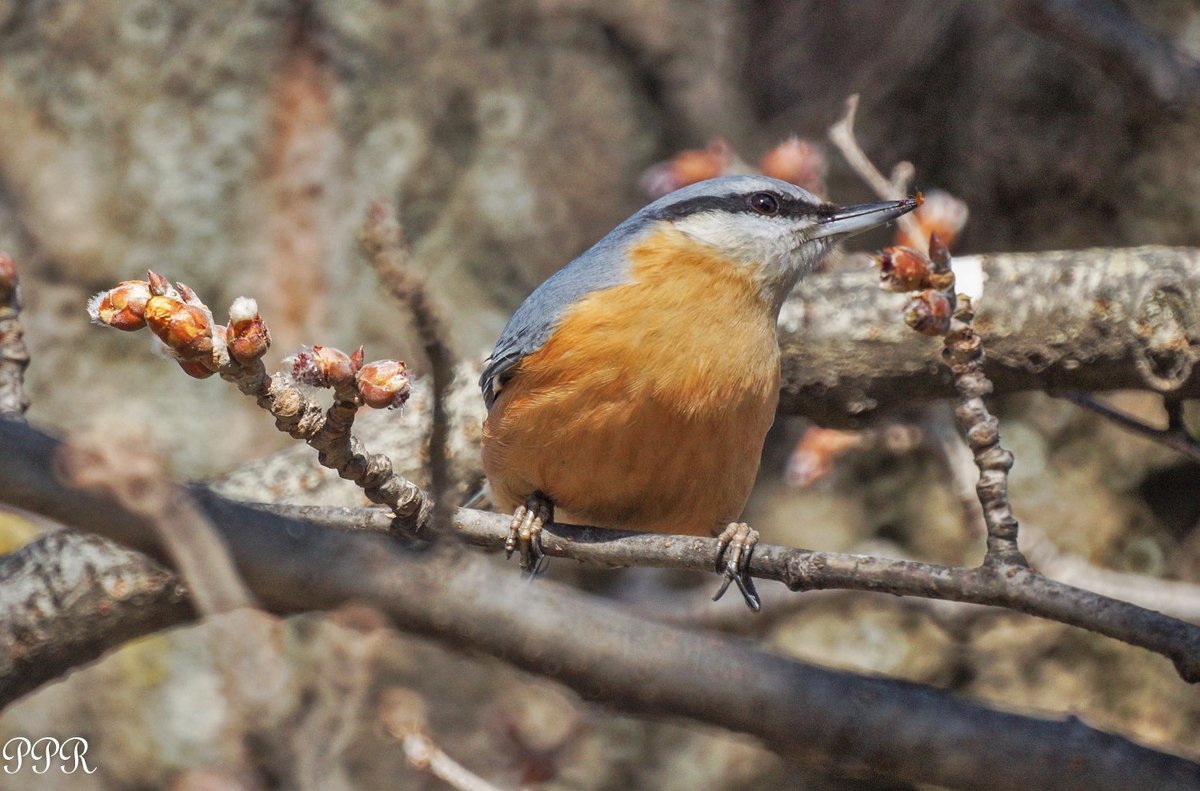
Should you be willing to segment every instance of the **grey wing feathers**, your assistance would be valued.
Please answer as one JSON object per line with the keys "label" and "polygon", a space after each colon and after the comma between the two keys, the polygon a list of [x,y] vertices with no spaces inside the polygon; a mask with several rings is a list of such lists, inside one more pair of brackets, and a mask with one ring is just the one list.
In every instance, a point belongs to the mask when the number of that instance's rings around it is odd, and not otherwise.
{"label": "grey wing feathers", "polygon": [[506,382],[514,375],[522,359],[540,349],[552,333],[566,309],[591,292],[613,287],[627,281],[628,264],[624,251],[632,236],[644,229],[642,223],[634,223],[640,215],[634,215],[581,255],[541,284],[523,303],[509,321],[485,364],[479,383],[489,409]]}

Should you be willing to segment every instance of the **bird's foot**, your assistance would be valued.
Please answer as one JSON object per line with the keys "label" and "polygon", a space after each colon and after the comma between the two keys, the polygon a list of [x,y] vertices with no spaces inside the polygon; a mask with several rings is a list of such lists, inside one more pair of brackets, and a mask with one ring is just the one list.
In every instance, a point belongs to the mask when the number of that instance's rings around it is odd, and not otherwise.
{"label": "bird's foot", "polygon": [[751,611],[758,612],[761,608],[761,601],[749,572],[750,556],[759,539],[759,533],[744,523],[730,523],[718,537],[719,545],[716,561],[716,569],[723,577],[722,583],[713,598],[714,602],[722,597],[731,583],[735,583]]}
{"label": "bird's foot", "polygon": [[528,497],[523,505],[517,508],[513,516],[505,543],[506,558],[511,556],[515,550],[520,552],[520,569],[534,577],[544,569],[547,559],[542,550],[540,537],[544,526],[553,520],[553,504],[542,492],[535,492]]}

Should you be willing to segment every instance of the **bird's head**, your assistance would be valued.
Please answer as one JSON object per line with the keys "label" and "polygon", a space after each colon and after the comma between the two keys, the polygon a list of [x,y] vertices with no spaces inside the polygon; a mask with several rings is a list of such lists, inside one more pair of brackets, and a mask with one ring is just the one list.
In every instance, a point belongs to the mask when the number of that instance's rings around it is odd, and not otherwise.
{"label": "bird's head", "polygon": [[696,183],[669,194],[642,209],[631,220],[648,225],[667,223],[695,242],[708,247],[735,265],[749,267],[756,279],[761,281],[764,295],[778,308],[800,276],[814,268],[837,241],[900,217],[919,206],[919,199],[913,198],[841,207],[821,201],[814,195],[790,183],[763,176],[745,175],[721,177]]}

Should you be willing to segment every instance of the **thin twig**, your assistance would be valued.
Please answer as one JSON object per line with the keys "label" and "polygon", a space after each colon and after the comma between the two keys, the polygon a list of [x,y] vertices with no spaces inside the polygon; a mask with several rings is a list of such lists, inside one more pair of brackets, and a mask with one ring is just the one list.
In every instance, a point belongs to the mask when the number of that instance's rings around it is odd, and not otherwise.
{"label": "thin twig", "polygon": [[24,388],[24,373],[29,363],[30,356],[23,339],[23,331],[19,318],[21,306],[18,274],[14,263],[8,255],[0,253],[0,415],[19,418],[24,414],[30,403]]}
{"label": "thin twig", "polygon": [[[1185,680],[1200,681],[1200,627],[1121,601],[1066,585],[1017,566],[957,567],[836,552],[821,552],[759,543],[751,557],[749,572],[756,578],[780,581],[793,591],[826,590],[856,590],[996,606],[1084,628],[1170,657]],[[672,568],[708,572],[717,547],[717,539],[641,533],[553,523],[543,531],[544,553],[599,566]],[[394,533],[389,514],[383,510],[254,504],[255,508],[288,518],[305,519],[348,531]],[[507,516],[459,508],[454,517],[455,532],[467,543],[493,550],[502,548],[508,532]]]}
{"label": "thin twig", "polygon": [[376,201],[370,206],[365,223],[359,234],[359,244],[364,255],[371,263],[381,281],[394,297],[408,307],[431,368],[432,394],[431,427],[429,445],[430,496],[434,504],[433,522],[436,532],[447,528],[453,508],[449,498],[454,486],[448,456],[449,426],[446,403],[454,375],[455,357],[446,340],[448,336],[423,278],[413,270],[402,227],[397,219],[395,206],[383,201]]}
{"label": "thin twig", "polygon": [[1164,429],[1153,427],[1136,417],[1109,405],[1089,394],[1078,392],[1065,392],[1057,395],[1094,412],[1123,428],[1171,448],[1193,460],[1200,461],[1200,441],[1187,430],[1182,420],[1182,402],[1178,400],[1166,400],[1168,415],[1168,426]]}
{"label": "thin twig", "polygon": [[500,791],[497,787],[460,764],[439,748],[427,732],[426,704],[424,698],[413,690],[401,688],[389,688],[381,696],[379,718],[385,732],[400,743],[409,763],[413,768],[436,777],[458,791]]}
{"label": "thin twig", "polygon": [[[894,168],[892,180],[887,179],[875,166],[859,145],[854,130],[854,125],[859,99],[859,94],[853,94],[846,99],[844,116],[828,130],[828,137],[839,150],[856,174],[868,184],[881,200],[898,200],[904,198],[906,189],[913,176],[912,165],[903,161]],[[910,213],[899,218],[899,222],[910,237],[921,237],[918,224]]]}

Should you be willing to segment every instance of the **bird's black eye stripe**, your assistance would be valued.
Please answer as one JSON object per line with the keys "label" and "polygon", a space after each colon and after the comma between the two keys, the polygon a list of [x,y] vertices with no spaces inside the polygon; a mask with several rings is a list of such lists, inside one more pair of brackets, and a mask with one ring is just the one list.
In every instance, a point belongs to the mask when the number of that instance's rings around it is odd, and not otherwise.
{"label": "bird's black eye stripe", "polygon": [[759,192],[751,195],[749,199],[750,206],[757,212],[764,215],[776,215],[779,211],[779,201],[776,196],[769,192]]}
{"label": "bird's black eye stripe", "polygon": [[[653,218],[671,220],[708,211],[743,212],[791,218],[820,216],[821,211],[827,207],[831,209],[836,208],[827,204],[817,205],[786,195],[763,191],[758,191],[751,193],[732,194],[721,196],[699,196],[662,207],[653,213]],[[776,202],[776,209],[772,212],[764,212],[753,204],[761,196],[768,196]]]}

